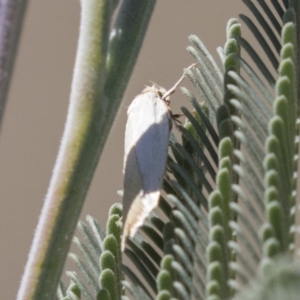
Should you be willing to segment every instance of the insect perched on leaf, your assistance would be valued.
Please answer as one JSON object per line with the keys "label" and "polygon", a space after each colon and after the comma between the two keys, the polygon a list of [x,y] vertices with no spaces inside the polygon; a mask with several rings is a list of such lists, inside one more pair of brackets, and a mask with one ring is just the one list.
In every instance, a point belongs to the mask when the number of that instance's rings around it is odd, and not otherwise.
{"label": "insect perched on leaf", "polygon": [[[171,128],[172,114],[169,105],[169,97],[184,78],[185,73],[169,91],[154,84],[152,87],[146,87],[140,95],[136,96],[128,108],[127,112],[128,116],[126,127],[125,140],[124,167],[123,213],[123,221],[122,252],[125,248],[125,241],[128,236],[133,237],[148,215],[158,204],[162,182],[165,172],[168,153],[169,136]],[[193,64],[187,69],[190,69],[197,64]]]}

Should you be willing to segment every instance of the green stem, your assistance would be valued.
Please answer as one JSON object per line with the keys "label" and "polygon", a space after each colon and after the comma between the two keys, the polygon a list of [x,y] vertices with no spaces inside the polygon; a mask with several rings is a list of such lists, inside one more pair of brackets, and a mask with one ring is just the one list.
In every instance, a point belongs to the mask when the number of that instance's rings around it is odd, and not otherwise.
{"label": "green stem", "polygon": [[99,138],[104,124],[103,101],[104,103],[103,88],[105,80],[105,70],[108,42],[110,18],[110,1],[88,0],[81,1],[82,11],[79,40],[67,120],[58,156],[50,184],[30,252],[17,299],[54,299],[57,287],[77,222],[100,152],[99,145]]}
{"label": "green stem", "polygon": [[145,35],[148,27],[149,22],[157,0],[139,1],[141,0],[124,0],[117,19],[111,33],[109,51],[109,56],[107,62],[107,79],[104,90],[105,95],[110,99],[109,108],[115,112],[109,117],[114,118],[116,114],[137,59]]}
{"label": "green stem", "polygon": [[9,0],[5,1],[1,1],[0,14],[0,127],[2,122],[9,86],[10,80],[12,76],[13,68],[15,60],[21,30],[26,9],[27,4],[27,0]]}
{"label": "green stem", "polygon": [[155,1],[124,0],[108,43],[110,20],[114,8],[117,3],[107,0],[81,0],[82,12],[79,42],[67,120],[58,156],[50,184],[22,280],[17,300],[30,299],[54,299],[57,286],[83,204],[87,192],[98,161],[119,106],[121,99],[131,75],[140,48],[154,7]]}

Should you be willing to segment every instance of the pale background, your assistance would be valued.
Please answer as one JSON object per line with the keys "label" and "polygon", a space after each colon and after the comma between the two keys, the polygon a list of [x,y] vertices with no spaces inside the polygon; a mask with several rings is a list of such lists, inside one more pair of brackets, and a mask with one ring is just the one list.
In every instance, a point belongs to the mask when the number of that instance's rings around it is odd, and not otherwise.
{"label": "pale background", "polygon": [[[80,12],[80,2],[75,0],[31,0],[27,12],[16,64],[0,139],[0,195],[1,199],[0,220],[0,273],[1,299],[15,299],[34,232],[42,206],[63,130],[68,103],[71,80],[77,42]],[[194,61],[185,49],[189,43],[187,38],[188,34],[196,34],[201,38],[211,52],[217,57],[215,48],[224,44],[226,23],[230,17],[235,17],[246,9],[240,0],[177,0],[158,0],[136,67],[125,94],[124,99],[102,156],[82,213],[82,219],[89,213],[98,219],[103,227],[110,205],[121,200],[116,191],[122,188],[122,169],[124,132],[126,117],[126,108],[132,99],[152,80],[169,89],[181,75],[183,68],[188,66]],[[184,105],[179,90],[172,99],[172,107],[176,113],[180,105]]]}

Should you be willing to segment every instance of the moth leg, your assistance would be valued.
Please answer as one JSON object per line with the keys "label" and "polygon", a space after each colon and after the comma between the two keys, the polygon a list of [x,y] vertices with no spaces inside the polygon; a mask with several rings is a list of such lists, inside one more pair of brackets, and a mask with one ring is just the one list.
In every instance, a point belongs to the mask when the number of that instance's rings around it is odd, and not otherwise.
{"label": "moth leg", "polygon": [[184,114],[173,114],[172,112],[171,117],[175,122],[178,122],[182,124],[182,122],[178,119],[184,116]]}
{"label": "moth leg", "polygon": [[180,129],[178,128],[182,125],[182,121],[178,119],[185,115],[181,114],[175,114],[171,113],[171,119],[172,123],[174,123],[175,128]]}

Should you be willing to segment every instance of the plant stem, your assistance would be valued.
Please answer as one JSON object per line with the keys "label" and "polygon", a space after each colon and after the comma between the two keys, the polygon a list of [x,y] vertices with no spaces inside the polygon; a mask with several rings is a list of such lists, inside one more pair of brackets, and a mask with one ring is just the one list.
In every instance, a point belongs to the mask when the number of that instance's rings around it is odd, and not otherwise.
{"label": "plant stem", "polygon": [[9,86],[10,80],[12,76],[13,68],[15,60],[21,30],[26,9],[27,4],[27,0],[0,0],[0,127],[2,122]]}
{"label": "plant stem", "polygon": [[58,283],[76,226],[93,174],[116,114],[135,63],[156,1],[124,0],[109,40],[110,17],[117,2],[107,0],[81,0],[82,12],[77,56],[76,60],[68,114],[62,141],[48,191],[36,231],[19,291],[17,300],[48,299],[54,299]]}
{"label": "plant stem", "polygon": [[79,216],[100,152],[98,140],[103,126],[103,96],[102,92],[105,79],[105,67],[109,33],[110,13],[109,1],[89,0],[81,1],[82,9],[79,40],[68,113],[64,132],[58,156],[32,245],[17,299],[55,299],[56,290]]}

